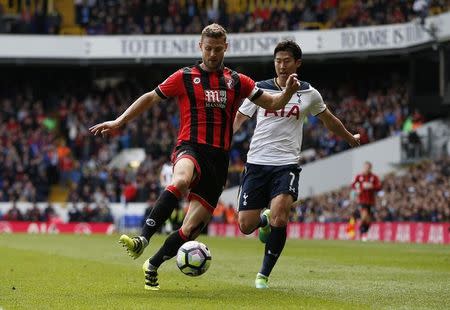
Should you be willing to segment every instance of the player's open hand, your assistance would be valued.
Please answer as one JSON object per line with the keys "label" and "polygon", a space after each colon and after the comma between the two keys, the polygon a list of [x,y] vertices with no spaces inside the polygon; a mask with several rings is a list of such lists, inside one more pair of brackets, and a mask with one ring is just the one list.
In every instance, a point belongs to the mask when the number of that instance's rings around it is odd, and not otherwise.
{"label": "player's open hand", "polygon": [[105,135],[111,132],[111,131],[120,127],[120,123],[115,120],[113,121],[109,121],[98,124],[95,125],[89,128],[89,131],[95,135],[101,135],[99,134]]}
{"label": "player's open hand", "polygon": [[297,80],[297,75],[296,73],[292,73],[288,78],[286,82],[286,92],[293,95],[294,93],[298,91],[300,87],[300,83],[298,79]]}

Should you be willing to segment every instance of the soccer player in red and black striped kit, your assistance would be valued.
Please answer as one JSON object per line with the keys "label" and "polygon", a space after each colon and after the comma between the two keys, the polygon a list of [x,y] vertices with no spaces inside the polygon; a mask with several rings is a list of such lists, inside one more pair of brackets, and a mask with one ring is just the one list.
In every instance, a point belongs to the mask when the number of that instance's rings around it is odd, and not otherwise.
{"label": "soccer player in red and black striped kit", "polygon": [[372,214],[372,210],[375,204],[375,198],[376,194],[381,188],[381,183],[377,175],[372,173],[372,164],[369,162],[364,162],[363,173],[356,175],[356,176],[352,184],[352,189],[356,191],[358,195],[358,199],[361,222],[359,227],[361,239],[363,241],[367,241],[367,234],[369,230],[371,222]]}
{"label": "soccer player in red and black striped kit", "polygon": [[135,259],[140,256],[152,236],[170,215],[182,197],[188,194],[189,208],[181,228],[169,236],[157,253],[144,263],[145,289],[159,290],[157,269],[165,261],[175,256],[180,246],[188,240],[194,240],[209,221],[226,182],[229,158],[229,151],[233,130],[234,117],[243,99],[248,98],[256,104],[268,110],[277,110],[285,106],[299,88],[299,82],[294,73],[288,78],[286,88],[282,93],[273,95],[259,89],[251,78],[223,66],[224,54],[228,45],[224,28],[217,24],[211,24],[203,29],[199,46],[202,53],[202,63],[193,66],[182,68],[171,75],[154,90],[141,96],[117,119],[92,126],[89,130],[95,135],[107,133],[122,126],[159,102],[172,96],[178,100],[181,123],[176,146],[172,155],[173,169],[173,181],[161,194],[147,219],[140,236],[131,238],[125,235],[121,236],[119,241],[126,247],[129,254]]}

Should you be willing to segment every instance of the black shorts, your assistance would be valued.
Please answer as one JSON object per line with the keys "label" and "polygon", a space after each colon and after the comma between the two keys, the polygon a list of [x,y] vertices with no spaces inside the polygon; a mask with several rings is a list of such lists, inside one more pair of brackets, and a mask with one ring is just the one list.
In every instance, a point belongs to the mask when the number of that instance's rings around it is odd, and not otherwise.
{"label": "black shorts", "polygon": [[206,145],[183,142],[177,146],[172,154],[172,162],[175,166],[176,162],[182,158],[188,158],[193,161],[197,175],[190,187],[190,193],[188,197],[189,201],[193,199],[197,200],[212,213],[224,188],[227,178],[229,159],[229,153],[226,151]]}
{"label": "black shorts", "polygon": [[297,164],[279,166],[275,166],[251,164],[247,163],[243,175],[239,197],[239,211],[261,209],[268,207],[271,200],[275,197],[281,194],[291,194],[295,202],[298,196],[299,176],[301,169]]}

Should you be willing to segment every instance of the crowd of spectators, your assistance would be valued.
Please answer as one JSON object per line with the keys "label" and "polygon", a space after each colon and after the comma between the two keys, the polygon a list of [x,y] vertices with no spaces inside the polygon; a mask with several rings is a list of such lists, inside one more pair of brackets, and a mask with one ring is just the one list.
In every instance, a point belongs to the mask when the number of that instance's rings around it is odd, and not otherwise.
{"label": "crowd of spectators", "polygon": [[[88,132],[89,125],[114,117],[126,108],[132,100],[145,91],[145,87],[135,80],[127,79],[112,87],[101,88],[94,86],[84,89],[86,95],[78,96],[74,92],[64,91],[64,95],[58,96],[53,95],[43,99],[35,95],[32,87],[20,86],[20,91],[11,90],[0,97],[0,201],[48,201],[51,185],[58,184],[69,189],[68,203],[85,203],[82,208],[70,207],[70,220],[99,221],[97,217],[111,215],[106,206],[109,202],[142,202],[156,199],[161,189],[159,174],[162,165],[167,162],[172,149],[178,128],[178,108],[173,100],[156,106],[141,117],[108,137],[95,137]],[[448,193],[449,159],[445,158],[434,162],[426,162],[410,168],[401,175],[390,175],[385,178],[378,202],[376,220],[414,220],[441,221],[449,219]],[[321,90],[328,105],[334,112],[352,130],[358,130],[362,135],[362,142],[367,143],[400,132],[403,125],[410,120],[404,85],[390,81],[391,88],[369,90],[366,97],[362,97],[339,85],[334,89]],[[339,221],[347,219],[356,205],[350,198],[350,188],[345,189],[308,199],[293,213],[293,221]],[[322,133],[325,128],[310,117],[305,127],[305,141],[320,158],[342,150],[339,139]],[[253,128],[249,126],[237,134],[231,153],[229,186],[239,181],[238,173],[245,161],[246,148]],[[110,168],[109,163],[118,152],[131,147],[143,147],[147,156],[138,168]],[[36,215],[31,210],[25,215],[18,215],[15,208],[4,214],[4,218],[47,218],[42,214]],[[224,205],[215,216],[215,220],[232,221],[233,213]]]}
{"label": "crowd of spectators", "polygon": [[[2,215],[0,212],[0,220],[11,221],[22,221],[41,222],[58,223],[63,222],[61,218],[56,212],[53,206],[49,204],[43,209],[39,208],[35,202],[33,205],[24,212],[19,209],[16,202],[13,202],[11,207]],[[106,204],[91,204],[85,203],[81,209],[75,204],[74,204],[68,208],[68,222],[105,222],[110,223],[114,222],[114,219],[109,208]]]}
{"label": "crowd of spectators", "polygon": [[[62,15],[56,10],[48,10],[47,1],[33,1],[37,4],[31,7],[32,1],[28,0],[29,1],[17,1],[20,5],[17,6],[17,10],[15,14],[6,14],[6,9],[0,2],[0,33],[29,34],[59,34],[61,29],[62,21]],[[15,1],[9,1],[13,7]]]}
{"label": "crowd of spectators", "polygon": [[[146,90],[143,84],[131,79],[122,81],[112,87],[101,88],[94,86],[84,88],[82,96],[77,96],[75,91],[68,89],[60,96],[51,95],[47,98],[37,98],[29,85],[0,98],[0,201],[47,201],[52,185],[61,185],[69,189],[68,201],[94,203],[147,201],[150,195],[158,196],[161,189],[159,175],[162,165],[168,162],[174,145],[179,125],[177,104],[170,100],[147,111],[143,116],[107,137],[96,137],[89,133],[88,127],[93,124],[116,117],[136,98]],[[352,132],[361,132],[363,143],[368,143],[400,132],[402,125],[409,114],[405,86],[401,84],[393,84],[391,88],[370,90],[367,96],[360,97],[339,85],[334,89],[322,91],[325,100],[330,108]],[[327,132],[323,125],[317,123],[317,119],[309,117],[304,130],[304,144],[309,150],[303,161],[310,161],[347,149],[345,142]],[[232,147],[228,187],[238,185],[254,125],[250,120],[236,136]],[[135,147],[144,148],[146,157],[137,169],[110,167],[110,162],[121,150]]]}
{"label": "crowd of spectators", "polygon": [[[87,94],[81,100],[74,92],[55,98],[54,94],[42,100],[36,97],[30,87],[18,87],[22,89],[0,97],[0,202],[17,201],[48,201],[51,185],[60,185],[71,190],[68,198],[69,202],[87,202],[92,203],[146,201],[151,193],[160,194],[159,170],[170,154],[174,145],[178,124],[176,103],[169,101],[162,105],[158,105],[137,121],[131,123],[125,128],[107,137],[95,137],[88,132],[89,125],[114,117],[124,111],[131,101],[145,90],[141,87],[126,82],[113,88],[85,90]],[[144,148],[146,157],[137,170],[129,169],[110,168],[108,164],[119,151],[132,147]]]}
{"label": "crowd of spectators", "polygon": [[[75,0],[75,22],[88,34],[182,34],[199,33],[204,26],[213,22],[221,23],[229,32],[250,32],[283,31],[307,29],[353,27],[406,22],[423,15],[441,13],[450,9],[450,1],[446,0],[415,1],[426,3],[414,5],[412,1],[394,0],[396,1],[381,0],[342,2],[335,0],[228,0],[218,0],[216,7],[213,0],[135,0],[131,1],[121,0]],[[38,2],[35,9],[31,10],[31,1],[22,1],[14,18],[9,18],[3,13],[4,9],[0,6],[0,32],[15,33],[56,34],[60,32],[62,20],[61,15],[55,8],[48,10],[47,1]],[[424,8],[420,10],[413,10],[414,6]]]}
{"label": "crowd of spectators", "polygon": [[13,202],[11,208],[6,211],[3,215],[0,215],[0,219],[8,221],[22,221],[45,222],[56,222],[61,221],[59,217],[56,213],[54,208],[50,203],[42,210],[38,207],[36,203],[35,203],[23,213],[17,206],[16,202]]}
{"label": "crowd of spectators", "polygon": [[[385,176],[382,181],[382,188],[377,196],[374,212],[375,221],[386,222],[392,221],[435,222],[450,222],[450,159],[448,155],[437,160],[430,160],[411,165],[394,173]],[[335,191],[316,196],[305,200],[291,212],[291,222],[337,222],[348,221],[357,209],[357,203],[349,185]]]}

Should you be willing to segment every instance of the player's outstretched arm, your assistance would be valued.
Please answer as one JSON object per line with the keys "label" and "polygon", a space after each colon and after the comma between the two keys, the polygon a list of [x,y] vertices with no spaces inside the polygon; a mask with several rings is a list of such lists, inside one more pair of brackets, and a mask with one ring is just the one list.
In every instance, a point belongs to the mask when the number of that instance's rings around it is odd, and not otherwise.
{"label": "player's outstretched arm", "polygon": [[238,111],[236,114],[233,125],[233,134],[237,132],[244,122],[250,118],[246,115],[245,115]]}
{"label": "player's outstretched arm", "polygon": [[360,145],[360,135],[358,134],[352,135],[345,127],[339,119],[335,116],[326,108],[323,112],[318,115],[319,119],[323,122],[327,129],[344,139],[350,146],[354,147]]}
{"label": "player's outstretched arm", "polygon": [[118,128],[132,120],[154,105],[158,103],[161,99],[154,90],[150,92],[146,93],[140,97],[131,105],[118,117],[115,120],[103,122],[104,123],[97,124],[88,129],[89,131],[95,135],[104,134],[108,134],[110,131]]}
{"label": "player's outstretched arm", "polygon": [[294,73],[290,75],[286,82],[286,87],[282,93],[274,95],[265,92],[259,97],[253,101],[256,105],[260,106],[264,109],[274,111],[282,108],[288,103],[291,98],[299,89],[300,84],[297,78],[297,74]]}

